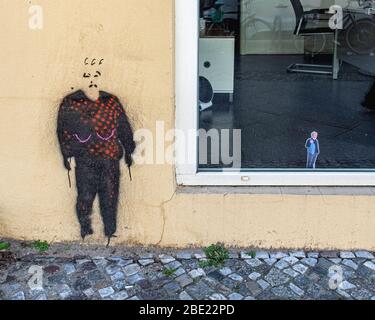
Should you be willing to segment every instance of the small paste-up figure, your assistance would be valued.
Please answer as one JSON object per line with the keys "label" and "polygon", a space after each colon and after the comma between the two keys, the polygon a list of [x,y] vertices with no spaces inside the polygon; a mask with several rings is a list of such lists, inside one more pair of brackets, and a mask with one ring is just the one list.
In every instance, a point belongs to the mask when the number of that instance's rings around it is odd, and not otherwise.
{"label": "small paste-up figure", "polygon": [[307,150],[307,159],[306,168],[315,169],[317,159],[320,153],[320,148],[318,139],[318,133],[315,131],[311,133],[311,137],[310,138],[306,140],[305,147]]}

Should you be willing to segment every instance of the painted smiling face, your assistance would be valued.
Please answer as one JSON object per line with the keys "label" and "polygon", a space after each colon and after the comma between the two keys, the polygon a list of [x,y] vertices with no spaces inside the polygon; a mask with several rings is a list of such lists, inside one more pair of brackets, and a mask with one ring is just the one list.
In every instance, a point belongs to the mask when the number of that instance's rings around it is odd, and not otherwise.
{"label": "painted smiling face", "polygon": [[100,85],[100,80],[102,75],[101,66],[102,65],[104,60],[102,59],[92,59],[86,58],[84,62],[85,70],[83,74],[83,78],[86,79],[88,88],[91,89],[95,88],[98,89]]}

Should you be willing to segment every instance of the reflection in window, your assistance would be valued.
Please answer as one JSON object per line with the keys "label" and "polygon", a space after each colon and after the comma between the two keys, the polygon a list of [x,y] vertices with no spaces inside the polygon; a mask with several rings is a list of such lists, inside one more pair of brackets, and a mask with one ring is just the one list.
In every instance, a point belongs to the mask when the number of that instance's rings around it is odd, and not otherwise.
{"label": "reflection in window", "polygon": [[[200,168],[204,170],[233,167],[228,161],[223,161],[224,149],[241,161],[239,165],[242,169],[290,169],[294,170],[341,169],[375,169],[375,111],[375,86],[372,90],[375,74],[375,1],[294,0],[200,0],[199,77],[200,99],[199,125],[201,129],[200,144]],[[239,148],[235,144],[233,129],[241,129],[241,144]],[[342,31],[335,28],[340,21],[343,25]],[[341,5],[342,15],[338,15],[339,11],[334,5]],[[223,129],[230,136],[221,134]]]}

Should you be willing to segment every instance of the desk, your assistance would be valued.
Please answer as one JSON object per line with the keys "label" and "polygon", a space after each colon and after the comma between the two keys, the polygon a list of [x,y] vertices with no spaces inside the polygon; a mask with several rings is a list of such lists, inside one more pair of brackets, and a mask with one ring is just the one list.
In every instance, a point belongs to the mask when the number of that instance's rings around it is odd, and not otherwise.
{"label": "desk", "polygon": [[208,79],[212,85],[214,93],[228,93],[230,102],[233,102],[234,84],[234,70],[235,48],[235,37],[229,33],[218,30],[214,30],[212,31],[208,31],[201,33],[199,41],[199,75]]}

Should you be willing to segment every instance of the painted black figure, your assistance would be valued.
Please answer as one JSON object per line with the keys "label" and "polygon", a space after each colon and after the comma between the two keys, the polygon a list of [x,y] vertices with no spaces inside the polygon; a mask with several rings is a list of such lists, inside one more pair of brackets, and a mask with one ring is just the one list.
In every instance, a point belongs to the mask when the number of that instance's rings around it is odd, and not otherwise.
{"label": "painted black figure", "polygon": [[[83,77],[88,80],[88,87],[85,91],[81,90],[75,92],[64,98],[59,110],[57,132],[65,168],[70,171],[70,158],[74,157],[76,164],[75,172],[78,196],[76,206],[77,215],[81,228],[81,235],[83,239],[87,236],[93,234],[91,223],[92,208],[95,197],[99,196],[100,209],[104,227],[104,232],[109,244],[111,237],[115,236],[117,224],[117,213],[120,171],[119,161],[124,156],[126,164],[130,168],[132,164],[132,154],[136,148],[133,138],[133,132],[123,107],[117,97],[104,91],[99,91],[98,81],[101,75],[99,68],[95,68],[94,72],[85,72]],[[84,64],[90,67],[99,67],[104,60],[90,60],[86,59]]]}

